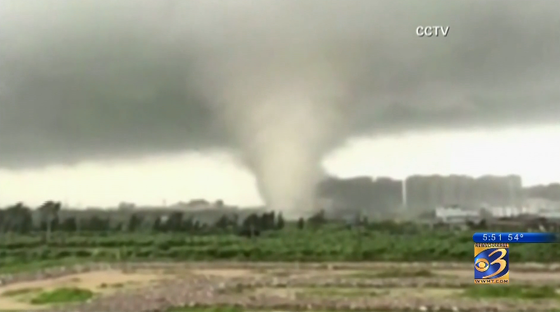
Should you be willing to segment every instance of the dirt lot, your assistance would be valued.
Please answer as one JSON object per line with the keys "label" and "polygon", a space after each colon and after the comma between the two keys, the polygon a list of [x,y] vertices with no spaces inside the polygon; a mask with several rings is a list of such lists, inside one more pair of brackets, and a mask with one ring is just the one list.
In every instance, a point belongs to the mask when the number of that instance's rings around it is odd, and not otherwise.
{"label": "dirt lot", "polygon": [[171,276],[145,272],[135,273],[126,273],[122,271],[114,270],[112,271],[99,271],[77,274],[54,278],[16,283],[0,287],[0,307],[4,310],[12,311],[21,310],[37,309],[37,305],[33,305],[28,302],[33,295],[43,291],[47,291],[62,288],[74,288],[87,289],[101,295],[105,295],[113,293],[118,290],[127,289],[131,289],[143,287]]}
{"label": "dirt lot", "polygon": [[[439,265],[421,266],[413,264],[355,264],[349,265],[301,264],[244,264],[240,263],[192,264],[151,263],[114,266],[100,270],[94,266],[85,272],[60,271],[57,277],[36,276],[20,282],[15,279],[0,288],[0,306],[2,310],[13,311],[48,310],[59,311],[115,311],[122,312],[165,311],[172,307],[187,306],[237,305],[254,310],[298,311],[307,310],[334,310],[431,311],[551,311],[560,307],[560,296],[535,299],[489,298],[484,299],[470,298],[464,295],[464,290],[470,287],[505,287],[501,285],[473,285],[471,264],[449,266],[444,264]],[[62,287],[71,287],[90,290],[96,294],[93,299],[83,303],[64,306],[36,306],[28,300],[41,291],[57,289]],[[560,289],[560,272],[542,269],[520,268],[519,272],[513,268],[510,275],[511,285],[532,288],[545,286]]]}

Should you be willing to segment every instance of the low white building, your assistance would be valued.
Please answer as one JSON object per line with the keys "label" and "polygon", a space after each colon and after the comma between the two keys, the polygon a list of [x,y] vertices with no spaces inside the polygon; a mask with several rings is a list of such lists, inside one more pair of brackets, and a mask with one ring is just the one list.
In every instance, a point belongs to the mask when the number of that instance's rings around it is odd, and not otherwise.
{"label": "low white building", "polygon": [[521,215],[534,215],[549,219],[560,219],[560,203],[546,200],[537,199],[527,201],[522,207],[506,206],[499,207],[484,205],[484,203],[480,209],[469,209],[457,206],[439,207],[435,208],[435,215],[437,220],[447,223],[452,223],[480,220],[486,217],[503,218],[514,218]]}
{"label": "low white building", "polygon": [[470,221],[476,221],[481,219],[481,215],[479,211],[467,209],[461,207],[455,206],[450,207],[437,207],[435,211],[435,215],[437,220],[445,223],[450,223]]}

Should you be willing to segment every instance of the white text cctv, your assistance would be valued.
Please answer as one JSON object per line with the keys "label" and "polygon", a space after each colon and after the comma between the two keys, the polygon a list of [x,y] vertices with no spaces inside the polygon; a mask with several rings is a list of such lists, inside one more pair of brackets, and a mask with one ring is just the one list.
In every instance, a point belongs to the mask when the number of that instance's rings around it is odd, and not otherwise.
{"label": "white text cctv", "polygon": [[416,29],[416,33],[418,37],[446,37],[449,33],[450,27],[448,26],[418,26]]}

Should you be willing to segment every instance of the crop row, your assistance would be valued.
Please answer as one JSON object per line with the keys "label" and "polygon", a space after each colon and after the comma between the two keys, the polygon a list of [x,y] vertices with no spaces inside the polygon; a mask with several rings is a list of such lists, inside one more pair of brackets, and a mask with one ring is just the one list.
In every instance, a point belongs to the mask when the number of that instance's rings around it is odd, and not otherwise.
{"label": "crop row", "polygon": [[54,247],[108,247],[131,246],[143,247],[156,245],[173,246],[205,246],[210,244],[217,246],[228,246],[234,244],[274,244],[286,246],[297,245],[308,245],[327,244],[342,245],[373,244],[378,245],[411,243],[415,245],[425,242],[435,242],[446,245],[461,243],[472,243],[472,233],[449,233],[429,232],[409,234],[397,234],[381,232],[323,231],[314,232],[308,231],[286,231],[265,233],[259,237],[251,239],[232,234],[214,235],[189,235],[185,233],[154,234],[150,233],[106,233],[102,234],[84,233],[77,234],[53,233],[46,244],[44,233],[38,233],[34,235],[0,235],[0,249],[36,248],[47,245]]}
{"label": "crop row", "polygon": [[[462,262],[471,261],[473,256],[473,243],[458,244],[454,245],[440,244],[436,241],[428,241],[421,244],[408,243],[396,244],[381,243],[354,244],[333,244],[319,243],[315,245],[311,244],[297,244],[287,245],[245,242],[228,245],[210,245],[202,246],[198,245],[168,246],[157,245],[144,247],[132,246],[124,246],[108,248],[60,247],[45,247],[21,249],[0,249],[0,263],[11,262],[76,258],[86,258],[102,260],[115,260],[136,259],[140,260],[157,259],[188,260],[241,260],[264,261],[457,261]],[[560,249],[557,245],[549,244],[522,244],[510,247],[510,257],[511,261],[528,262],[560,262]]]}
{"label": "crop row", "polygon": [[[233,234],[213,235],[190,235],[183,233],[79,233],[71,234],[56,232],[52,233],[47,241],[43,232],[27,235],[0,234],[0,263],[73,258],[87,258],[103,260],[122,260],[126,259],[219,260],[286,261],[457,261],[462,262],[471,261],[473,254],[472,232],[435,231],[396,234],[380,231],[341,231],[329,230],[309,231],[270,231],[255,238],[247,238]],[[520,262],[560,262],[560,247],[555,244],[512,244],[510,251],[510,260]]]}

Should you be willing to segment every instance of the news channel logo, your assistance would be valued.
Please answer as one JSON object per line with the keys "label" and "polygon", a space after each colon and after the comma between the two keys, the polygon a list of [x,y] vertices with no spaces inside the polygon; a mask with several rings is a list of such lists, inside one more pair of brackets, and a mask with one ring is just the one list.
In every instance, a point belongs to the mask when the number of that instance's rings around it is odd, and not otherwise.
{"label": "news channel logo", "polygon": [[509,283],[509,244],[505,243],[477,243],[474,247],[474,284],[505,284]]}

